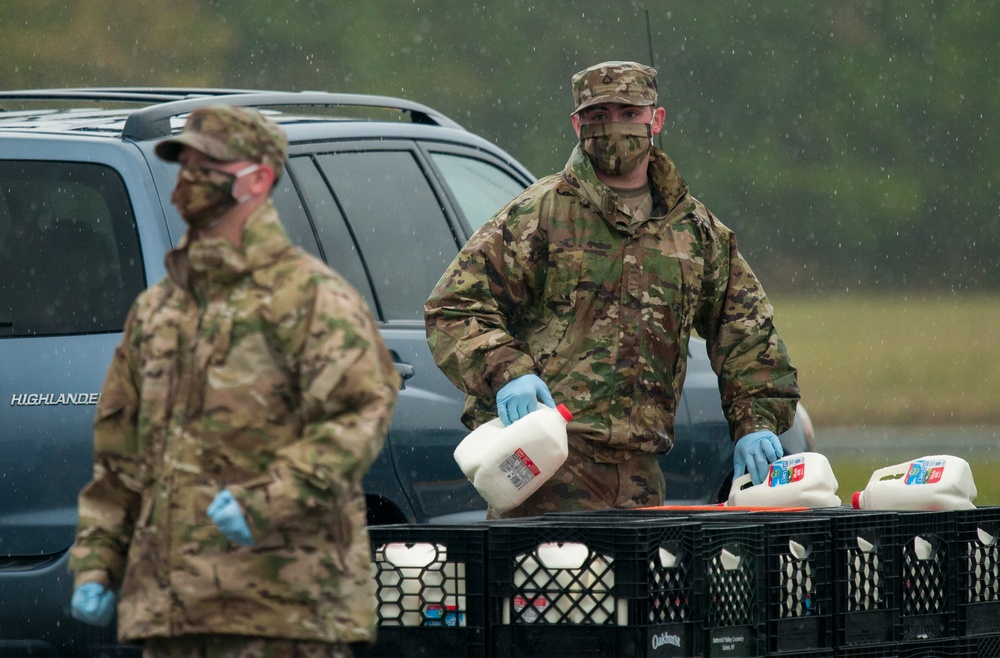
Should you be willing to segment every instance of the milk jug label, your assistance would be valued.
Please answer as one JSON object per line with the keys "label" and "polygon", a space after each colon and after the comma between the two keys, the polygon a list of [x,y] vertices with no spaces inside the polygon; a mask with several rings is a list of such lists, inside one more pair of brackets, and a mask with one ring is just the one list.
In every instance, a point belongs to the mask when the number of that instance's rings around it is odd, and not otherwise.
{"label": "milk jug label", "polygon": [[943,476],[944,468],[944,460],[918,460],[911,463],[905,479],[905,484],[910,485],[933,484],[939,482]]}
{"label": "milk jug label", "polygon": [[541,596],[536,597],[529,601],[526,597],[519,595],[515,595],[512,602],[515,615],[518,620],[524,623],[533,623],[545,615],[545,612],[549,605],[549,601],[545,597]]}
{"label": "milk jug label", "polygon": [[540,474],[540,470],[537,466],[522,449],[517,449],[511,456],[504,460],[498,465],[501,472],[514,487],[519,490],[528,484],[536,477]]}
{"label": "milk jug label", "polygon": [[462,625],[464,614],[453,605],[428,604],[424,610],[424,626],[437,626],[456,627]]}
{"label": "milk jug label", "polygon": [[805,467],[804,458],[798,457],[787,459],[779,460],[773,463],[770,468],[768,478],[768,486],[775,487],[799,481],[805,476]]}

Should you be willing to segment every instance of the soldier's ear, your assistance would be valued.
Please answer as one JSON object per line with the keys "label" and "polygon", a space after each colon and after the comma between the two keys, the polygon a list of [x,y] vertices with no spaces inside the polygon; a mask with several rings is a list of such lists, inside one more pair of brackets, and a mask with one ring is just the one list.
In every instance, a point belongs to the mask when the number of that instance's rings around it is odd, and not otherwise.
{"label": "soldier's ear", "polygon": [[272,167],[263,163],[259,163],[254,170],[241,177],[235,184],[241,189],[238,195],[234,187],[234,194],[239,198],[244,194],[248,194],[255,197],[269,194],[275,181],[275,173]]}
{"label": "soldier's ear", "polygon": [[574,113],[570,115],[572,125],[576,135],[578,139],[580,135],[580,129],[581,123],[578,114]]}
{"label": "soldier's ear", "polygon": [[654,135],[658,135],[663,128],[663,123],[667,118],[667,111],[660,106],[653,111],[653,122],[651,128]]}
{"label": "soldier's ear", "polygon": [[255,193],[262,194],[268,194],[275,181],[275,173],[273,168],[269,164],[261,163],[258,169],[254,172],[254,176],[251,180]]}
{"label": "soldier's ear", "polygon": [[663,127],[665,120],[665,109],[662,107],[658,107],[654,109],[651,130],[652,134],[656,135],[660,133]]}

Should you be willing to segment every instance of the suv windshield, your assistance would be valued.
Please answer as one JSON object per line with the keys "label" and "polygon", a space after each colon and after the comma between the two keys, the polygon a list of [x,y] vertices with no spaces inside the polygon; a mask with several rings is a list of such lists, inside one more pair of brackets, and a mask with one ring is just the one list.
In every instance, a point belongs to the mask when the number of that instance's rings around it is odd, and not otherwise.
{"label": "suv windshield", "polygon": [[109,167],[82,163],[1,161],[0,166],[0,336],[61,335],[120,331],[133,298],[143,289],[145,283],[132,209],[121,178]]}

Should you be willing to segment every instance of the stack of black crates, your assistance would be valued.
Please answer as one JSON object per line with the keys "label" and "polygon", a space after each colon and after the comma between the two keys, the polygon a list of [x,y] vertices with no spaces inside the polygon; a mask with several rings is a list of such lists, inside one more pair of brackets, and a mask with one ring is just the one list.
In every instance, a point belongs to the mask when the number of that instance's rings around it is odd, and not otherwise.
{"label": "stack of black crates", "polygon": [[355,651],[358,656],[527,657],[561,658],[592,656],[633,658],[770,656],[816,658],[928,658],[937,657],[1000,658],[1000,507],[957,512],[869,512],[842,508],[801,511],[654,510],[565,513],[523,520],[452,526],[383,526],[371,528],[374,578],[377,586],[379,626],[376,646]]}

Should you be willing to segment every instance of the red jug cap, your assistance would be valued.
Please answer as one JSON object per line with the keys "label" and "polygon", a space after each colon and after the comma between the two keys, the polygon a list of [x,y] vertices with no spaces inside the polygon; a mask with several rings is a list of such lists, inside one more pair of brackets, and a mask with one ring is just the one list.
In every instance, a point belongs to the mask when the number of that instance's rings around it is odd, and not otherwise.
{"label": "red jug cap", "polygon": [[574,418],[573,417],[570,411],[562,404],[557,404],[556,409],[568,423],[570,421]]}
{"label": "red jug cap", "polygon": [[861,496],[861,492],[854,492],[852,498],[852,507],[855,509],[861,509],[860,500]]}

